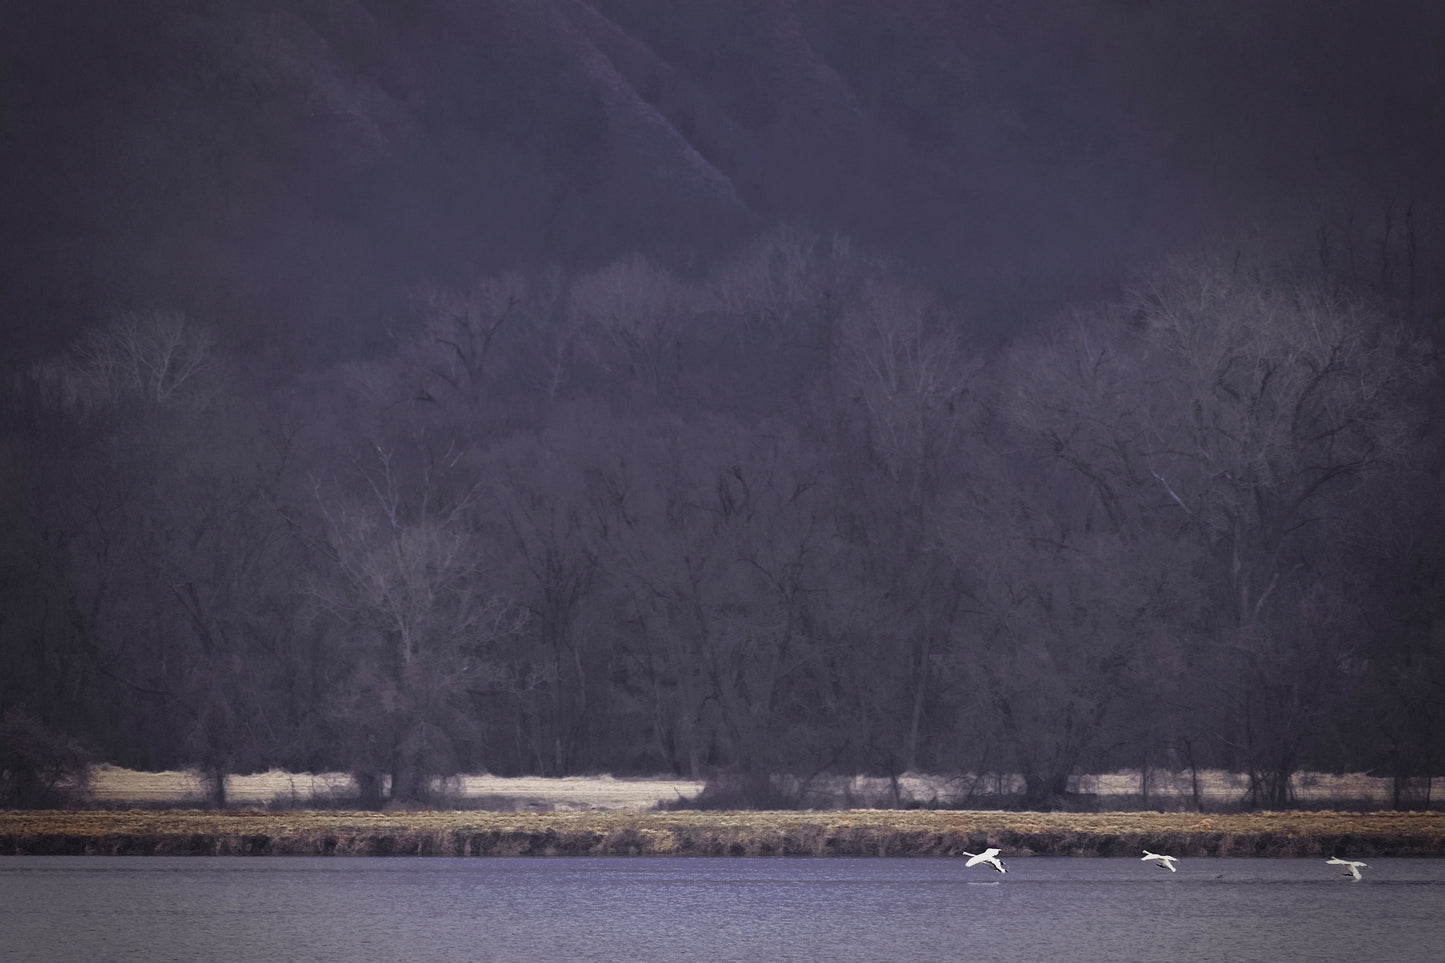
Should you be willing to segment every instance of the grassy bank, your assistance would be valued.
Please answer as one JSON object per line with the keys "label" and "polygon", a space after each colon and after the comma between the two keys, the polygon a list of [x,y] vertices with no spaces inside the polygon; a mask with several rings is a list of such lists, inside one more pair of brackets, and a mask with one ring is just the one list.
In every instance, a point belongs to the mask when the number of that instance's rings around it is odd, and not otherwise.
{"label": "grassy bank", "polygon": [[1144,848],[1182,856],[1327,856],[1340,851],[1361,856],[1445,856],[1445,814],[1305,812],[1235,814],[1143,813],[1050,814],[965,811],[685,812],[490,813],[486,812],[291,812],[133,811],[0,811],[0,854],[211,855],[421,855],[425,856],[608,855],[739,856],[952,856],[994,845],[1013,856],[1134,856]]}

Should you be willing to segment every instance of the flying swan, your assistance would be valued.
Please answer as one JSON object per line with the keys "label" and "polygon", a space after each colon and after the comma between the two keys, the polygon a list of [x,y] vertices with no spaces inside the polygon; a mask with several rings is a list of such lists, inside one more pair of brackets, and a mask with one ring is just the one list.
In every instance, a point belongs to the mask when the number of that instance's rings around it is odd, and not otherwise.
{"label": "flying swan", "polygon": [[1152,853],[1146,849],[1140,860],[1146,861],[1155,860],[1161,868],[1166,868],[1172,872],[1178,872],[1176,867],[1177,857],[1170,855],[1164,855]]}
{"label": "flying swan", "polygon": [[996,848],[989,848],[978,854],[963,852],[963,855],[970,857],[966,863],[966,867],[971,867],[981,863],[988,864],[998,872],[1003,873],[1007,872],[1005,865],[999,860],[1000,850]]}
{"label": "flying swan", "polygon": [[1344,875],[1352,875],[1355,880],[1363,879],[1360,869],[1367,866],[1365,862],[1344,860],[1338,857],[1333,857],[1326,860],[1327,864],[1340,865],[1348,867],[1349,873]]}

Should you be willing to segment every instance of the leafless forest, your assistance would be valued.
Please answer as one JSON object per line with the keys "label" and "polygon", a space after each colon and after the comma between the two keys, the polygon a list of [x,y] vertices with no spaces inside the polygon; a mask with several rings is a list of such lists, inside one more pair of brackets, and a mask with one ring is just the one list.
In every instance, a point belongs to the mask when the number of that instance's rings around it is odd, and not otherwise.
{"label": "leafless forest", "polygon": [[[196,768],[223,804],[226,773],[351,772],[364,805],[429,801],[436,776],[666,774],[706,782],[718,800],[781,808],[809,778],[910,773],[1018,774],[1018,806],[1068,806],[1080,773],[1230,770],[1246,806],[1287,808],[1300,771],[1393,779],[1392,805],[1419,806],[1424,777],[1445,773],[1445,436],[1442,436],[1441,223],[1429,182],[1369,163],[1343,173],[1290,154],[1279,117],[1350,126],[1346,136],[1422,165],[1430,145],[1375,137],[1370,97],[1266,86],[1288,4],[1256,35],[1171,5],[1072,4],[1058,37],[997,6],[996,18],[956,19],[903,4],[895,56],[848,46],[873,35],[879,13],[768,2],[725,27],[701,14],[681,25],[650,4],[278,4],[269,18],[202,3],[200,14],[140,3],[134,34],[112,29],[119,50],[166,55],[88,59],[62,82],[44,51],[103,47],[74,4],[31,5],[26,36],[49,38],[10,68],[56,101],[11,98],[19,131],[5,171],[41,189],[17,201],[10,231],[30,233],[4,298],[14,356],[0,368],[0,745],[5,803],[63,801],[58,787],[92,761],[148,770]],[[1260,95],[1214,83],[1213,69],[1190,87],[1223,98],[1186,112],[1183,88],[1150,86],[1150,77],[1244,57]],[[1162,120],[1260,104],[1228,119],[1207,177],[1184,184],[1213,135]],[[1045,79],[1068,36],[1094,36],[1118,57],[1075,64],[1075,77]],[[1224,229],[1171,237],[1205,209],[1256,212]],[[1156,43],[1176,15],[1193,39],[1175,59]],[[1328,58],[1282,76],[1326,79]],[[1169,198],[1216,190],[1218,208]],[[1405,111],[1404,81],[1379,96]]]}
{"label": "leafless forest", "polygon": [[1440,395],[1432,346],[1385,308],[1312,280],[1195,260],[1139,280],[1127,299],[1073,312],[1031,337],[988,350],[968,343],[945,308],[832,241],[776,232],[705,279],[689,282],[636,257],[577,278],[505,276],[421,295],[413,332],[388,356],[339,364],[263,391],[242,382],[199,324],[164,314],[127,314],[22,375],[29,521],[10,545],[34,575],[9,617],[31,620],[6,650],[8,686],[38,696],[50,720],[132,767],[348,769],[411,799],[438,773],[731,772],[762,802],[772,773],[1017,770],[1034,805],[1051,804],[1074,772],[1129,766],[1229,768],[1252,774],[1261,804],[1287,804],[1289,776],[1298,768],[1422,775],[1441,762],[1439,450],[1429,407]]}

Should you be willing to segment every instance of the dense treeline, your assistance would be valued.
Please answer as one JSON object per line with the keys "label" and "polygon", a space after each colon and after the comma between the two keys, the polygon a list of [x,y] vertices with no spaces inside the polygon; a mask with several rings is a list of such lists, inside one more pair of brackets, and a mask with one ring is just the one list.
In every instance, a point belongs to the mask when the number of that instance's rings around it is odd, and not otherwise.
{"label": "dense treeline", "polygon": [[195,766],[211,776],[268,767],[352,770],[371,801],[424,798],[432,776],[462,771],[728,773],[762,800],[772,772],[1020,771],[1032,806],[1054,805],[1080,769],[1223,767],[1249,773],[1255,805],[1288,805],[1290,775],[1303,767],[1416,777],[1445,766],[1445,539],[1437,345],[1387,299],[1359,297],[1337,279],[1195,259],[1137,277],[1119,299],[1077,311],[1008,343],[974,341],[949,305],[842,242],[779,230],[728,262],[689,276],[631,257],[593,273],[509,275],[418,291],[388,353],[319,370],[252,372],[197,319],[158,312],[129,313],[87,333],[63,354],[10,376],[3,433],[0,682],[8,771],[43,775],[78,752],[136,768]]}

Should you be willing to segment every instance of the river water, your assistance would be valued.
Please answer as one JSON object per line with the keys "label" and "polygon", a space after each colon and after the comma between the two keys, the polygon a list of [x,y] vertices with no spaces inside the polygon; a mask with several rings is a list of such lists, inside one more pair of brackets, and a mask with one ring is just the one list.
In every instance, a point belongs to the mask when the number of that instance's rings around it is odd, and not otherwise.
{"label": "river water", "polygon": [[9,961],[459,961],[934,961],[1116,961],[1445,960],[1445,860],[1369,859],[1364,880],[1354,881],[1320,859],[1183,859],[1176,874],[1134,859],[1032,858],[1009,859],[1006,876],[956,859],[408,858],[0,857],[0,960]]}

